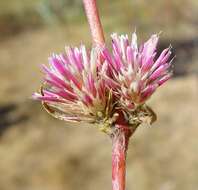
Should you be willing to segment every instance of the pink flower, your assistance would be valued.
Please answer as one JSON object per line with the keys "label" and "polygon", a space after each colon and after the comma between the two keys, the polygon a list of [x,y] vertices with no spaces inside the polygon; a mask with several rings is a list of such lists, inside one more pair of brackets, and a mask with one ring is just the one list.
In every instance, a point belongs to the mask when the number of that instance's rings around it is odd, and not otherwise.
{"label": "pink flower", "polygon": [[92,123],[96,121],[105,111],[107,104],[107,90],[104,79],[100,76],[98,72],[99,64],[101,67],[98,51],[95,47],[90,51],[86,50],[85,46],[81,46],[80,48],[76,48],[66,47],[66,53],[59,55],[54,55],[49,58],[49,67],[43,66],[43,70],[45,74],[44,84],[41,90],[41,93],[34,93],[33,98],[37,100],[41,100],[48,112],[50,112],[54,116],[60,119],[68,121],[83,121]]}
{"label": "pink flower", "polygon": [[55,117],[66,121],[70,121],[94,123],[98,123],[102,130],[106,132],[111,130],[112,124],[116,121],[120,114],[124,114],[126,122],[130,125],[136,126],[140,124],[144,119],[149,117],[153,122],[155,119],[155,115],[151,109],[145,104],[146,100],[154,93],[156,89],[168,80],[172,74],[170,70],[171,65],[170,58],[171,52],[170,48],[164,49],[158,58],[156,48],[158,41],[158,35],[152,35],[150,39],[138,48],[137,43],[137,36],[133,32],[131,43],[126,35],[119,36],[116,34],[112,34],[112,55],[106,47],[102,48],[93,48],[89,51],[83,46],[76,48],[66,47],[66,53],[59,55],[54,55],[49,58],[49,67],[43,65],[43,70],[45,74],[44,82],[40,93],[34,93],[33,98],[42,102],[46,110]]}
{"label": "pink flower", "polygon": [[164,49],[158,58],[157,55],[157,45],[159,36],[155,34],[151,36],[149,40],[145,42],[142,46],[138,47],[137,42],[137,38],[136,33],[132,33],[132,39],[130,42],[127,35],[123,35],[119,36],[115,33],[111,35],[112,39],[112,55],[107,48],[102,49],[102,54],[104,58],[106,64],[108,68],[106,70],[106,74],[103,76],[110,89],[113,89],[113,93],[117,98],[118,103],[122,108],[124,110],[135,110],[138,106],[143,105],[148,98],[154,93],[156,89],[167,81],[171,77],[172,73],[170,70],[171,64],[170,58],[171,52],[170,48]]}

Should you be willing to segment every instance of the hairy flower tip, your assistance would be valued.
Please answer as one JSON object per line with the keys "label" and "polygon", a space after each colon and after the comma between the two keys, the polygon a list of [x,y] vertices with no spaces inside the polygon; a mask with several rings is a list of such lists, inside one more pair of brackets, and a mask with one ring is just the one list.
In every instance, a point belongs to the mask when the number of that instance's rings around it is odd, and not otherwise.
{"label": "hairy flower tip", "polygon": [[104,58],[105,62],[108,66],[107,73],[102,77],[107,81],[109,88],[113,89],[113,93],[118,97],[118,103],[124,110],[133,111],[139,106],[144,104],[147,99],[154,93],[156,89],[167,81],[171,77],[172,73],[171,69],[171,64],[172,60],[170,60],[171,54],[171,48],[164,49],[158,57],[157,46],[159,36],[155,34],[151,36],[149,40],[144,43],[138,48],[137,41],[137,37],[136,33],[131,34],[133,39],[129,40],[128,35],[121,35],[119,36],[115,33],[111,35],[112,39],[112,55],[105,46],[102,51],[102,54]]}
{"label": "hairy flower tip", "polygon": [[90,51],[86,50],[85,46],[81,46],[80,48],[76,48],[66,47],[66,53],[58,55],[53,55],[49,59],[49,67],[43,65],[43,70],[45,74],[44,83],[41,89],[41,93],[34,93],[33,96],[34,99],[42,101],[44,106],[47,111],[55,117],[67,121],[85,122],[92,123],[99,122],[111,112],[111,95],[109,89],[107,93],[107,88],[104,80],[99,73],[98,70],[99,64],[101,68],[98,49],[94,48]]}

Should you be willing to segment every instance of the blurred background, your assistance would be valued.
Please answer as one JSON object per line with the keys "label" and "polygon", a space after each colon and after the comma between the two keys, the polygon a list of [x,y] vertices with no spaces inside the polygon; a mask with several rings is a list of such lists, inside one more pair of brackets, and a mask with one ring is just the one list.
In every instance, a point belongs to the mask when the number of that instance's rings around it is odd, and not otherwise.
{"label": "blurred background", "polygon": [[[91,42],[90,34],[84,13],[81,0],[0,0],[0,172],[0,190],[88,190],[111,189],[111,140],[92,126],[76,127],[66,126],[64,122],[56,120],[48,115],[41,107],[40,103],[30,100],[32,92],[40,88],[42,77],[40,70],[40,65],[47,62],[47,58],[54,52],[63,52],[65,44],[76,45],[84,43],[90,46]],[[198,62],[198,0],[100,0],[98,3],[107,41],[109,42],[109,36],[112,32],[125,33],[129,34],[136,29],[141,41],[147,38],[153,33],[158,33],[162,31],[159,49],[172,45],[176,56],[174,63],[174,78],[154,94],[149,104],[156,112],[159,120],[151,127],[141,126],[131,140],[128,153],[127,189],[146,190],[197,190],[198,184]]]}

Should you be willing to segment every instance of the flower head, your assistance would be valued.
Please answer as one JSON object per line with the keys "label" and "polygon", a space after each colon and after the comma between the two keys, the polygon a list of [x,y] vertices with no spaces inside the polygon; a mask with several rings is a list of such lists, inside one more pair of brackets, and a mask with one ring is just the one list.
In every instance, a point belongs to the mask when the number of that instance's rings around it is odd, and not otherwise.
{"label": "flower head", "polygon": [[170,48],[165,49],[158,57],[156,51],[159,35],[152,35],[150,39],[141,46],[137,46],[137,37],[134,32],[130,42],[127,35],[122,35],[112,34],[112,55],[106,47],[100,48],[93,48],[89,51],[83,46],[76,48],[66,47],[66,53],[58,55],[54,55],[49,58],[49,67],[43,65],[43,70],[45,74],[44,82],[40,93],[34,93],[33,98],[42,101],[43,105],[47,111],[55,117],[66,121],[70,121],[94,123],[102,124],[102,129],[106,132],[111,131],[112,124],[121,116],[128,124],[136,127],[147,119],[152,123],[156,118],[154,112],[145,104],[146,100],[153,94],[155,90],[169,79],[172,74],[170,70],[171,64],[170,58],[171,54]]}
{"label": "flower head", "polygon": [[164,49],[158,58],[157,45],[159,36],[155,34],[151,36],[149,40],[145,42],[142,46],[138,47],[137,42],[137,38],[136,33],[132,33],[132,39],[130,42],[127,35],[118,36],[115,32],[112,36],[112,56],[106,47],[102,51],[103,56],[108,67],[106,74],[104,77],[107,82],[108,82],[109,88],[113,89],[113,93],[117,96],[118,102],[124,111],[125,110],[134,111],[138,106],[143,105],[148,98],[153,94],[156,89],[164,83],[170,78],[172,74],[170,70],[171,63],[170,58],[171,52],[170,48]]}
{"label": "flower head", "polygon": [[79,48],[66,47],[66,53],[59,55],[54,55],[49,58],[49,67],[43,66],[43,70],[45,74],[44,83],[41,89],[41,93],[34,93],[32,98],[42,101],[44,106],[47,110],[51,114],[56,117],[68,121],[83,121],[92,123],[94,122],[103,115],[107,108],[107,103],[109,100],[107,97],[107,87],[104,80],[99,74],[98,69],[100,64],[100,60],[98,57],[98,51],[95,47],[90,52],[86,49],[84,45]]}

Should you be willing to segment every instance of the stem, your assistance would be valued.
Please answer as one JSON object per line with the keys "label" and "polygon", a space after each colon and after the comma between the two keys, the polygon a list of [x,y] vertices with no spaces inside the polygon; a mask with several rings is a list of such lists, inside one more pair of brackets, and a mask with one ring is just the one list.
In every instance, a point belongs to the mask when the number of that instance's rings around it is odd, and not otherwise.
{"label": "stem", "polygon": [[[132,128],[129,128],[125,122],[124,116],[121,113],[121,116],[118,121],[111,136],[112,138],[112,190],[125,190],[125,184],[126,162],[126,156],[128,145],[129,139],[136,129],[136,127]],[[105,43],[105,41],[102,27],[96,3],[96,0],[83,0],[83,2],[90,29],[92,37],[93,43],[96,46],[103,46]],[[102,60],[101,56],[100,59]]]}
{"label": "stem", "polygon": [[112,139],[112,190],[125,190],[125,184],[126,166],[126,157],[129,139],[134,132],[135,132],[136,128],[130,128],[126,125],[121,124],[117,124],[115,127],[115,130],[112,136],[111,135]]}
{"label": "stem", "polygon": [[90,28],[91,33],[92,37],[92,38],[94,45],[99,46],[103,46],[105,42],[103,31],[101,23],[99,16],[99,13],[97,7],[96,0],[83,0],[83,2],[86,14]]}

